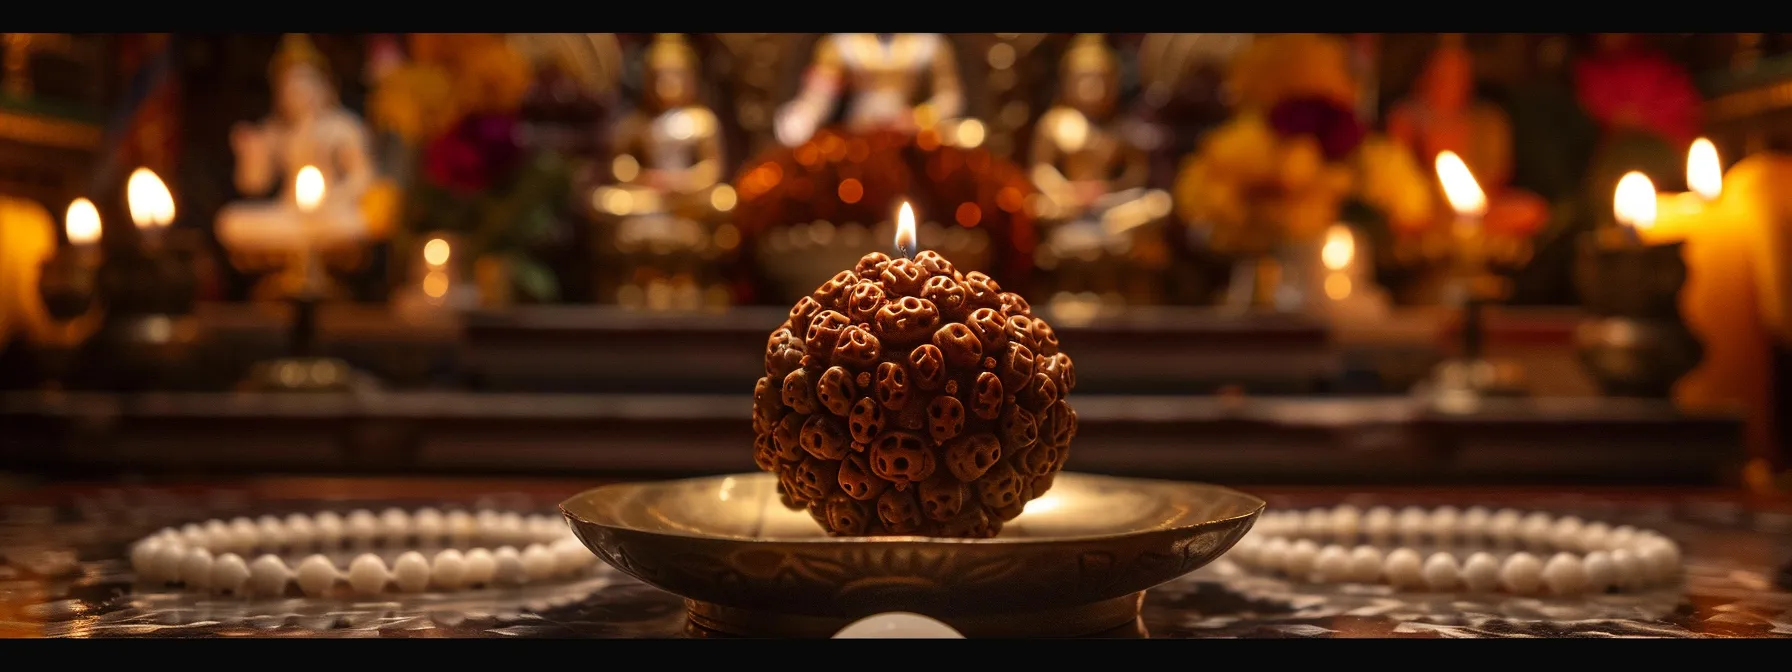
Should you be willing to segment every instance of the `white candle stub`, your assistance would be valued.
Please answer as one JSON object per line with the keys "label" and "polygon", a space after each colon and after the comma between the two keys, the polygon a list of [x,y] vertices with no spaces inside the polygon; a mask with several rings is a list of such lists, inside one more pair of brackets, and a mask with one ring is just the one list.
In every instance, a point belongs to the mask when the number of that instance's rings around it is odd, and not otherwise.
{"label": "white candle stub", "polygon": [[964,639],[963,635],[950,626],[938,620],[919,614],[904,612],[889,612],[868,617],[848,625],[837,633],[833,638],[846,639],[869,639],[880,638],[903,639]]}

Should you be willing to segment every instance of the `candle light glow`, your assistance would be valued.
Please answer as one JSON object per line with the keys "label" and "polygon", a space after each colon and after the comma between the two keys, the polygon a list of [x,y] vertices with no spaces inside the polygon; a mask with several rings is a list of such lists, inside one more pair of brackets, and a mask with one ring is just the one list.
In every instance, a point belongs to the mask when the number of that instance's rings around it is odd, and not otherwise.
{"label": "candle light glow", "polygon": [[451,255],[451,246],[447,241],[441,238],[434,238],[427,242],[422,250],[425,262],[431,269],[439,269],[447,263]]}
{"label": "candle light glow", "polygon": [[1715,145],[1709,139],[1699,138],[1691,146],[1688,154],[1686,179],[1690,190],[1706,201],[1714,201],[1721,195],[1723,178],[1721,164]]}
{"label": "candle light glow", "polygon": [[143,229],[159,229],[168,227],[175,218],[175,205],[170,191],[163,181],[151,170],[139,167],[129,176],[126,189],[127,205],[134,225]]}
{"label": "candle light glow", "polygon": [[101,236],[101,219],[96,207],[91,201],[85,198],[77,198],[69,205],[65,218],[65,228],[69,242],[73,245],[88,245],[97,242]]}
{"label": "candle light glow", "polygon": [[1354,259],[1355,253],[1355,244],[1354,237],[1348,227],[1341,224],[1334,224],[1328,231],[1321,252],[1322,262],[1329,271],[1341,271],[1348,267]]}
{"label": "candle light glow", "polygon": [[1615,218],[1620,224],[1639,231],[1652,228],[1657,220],[1658,206],[1655,188],[1647,176],[1640,172],[1633,171],[1625,174],[1619,181],[1614,194],[1613,206]]}
{"label": "candle light glow", "polygon": [[1479,217],[1485,214],[1487,207],[1487,199],[1465,162],[1455,152],[1445,151],[1439,153],[1435,161],[1435,168],[1439,181],[1452,208],[1459,216],[1470,217]]}
{"label": "candle light glow", "polygon": [[298,207],[305,212],[313,212],[320,205],[326,190],[325,182],[320,170],[314,166],[307,165],[300,169],[295,177],[294,194]]}
{"label": "candle light glow", "polygon": [[907,258],[913,258],[918,251],[915,215],[909,203],[903,202],[900,207],[897,218],[894,244],[900,257]]}

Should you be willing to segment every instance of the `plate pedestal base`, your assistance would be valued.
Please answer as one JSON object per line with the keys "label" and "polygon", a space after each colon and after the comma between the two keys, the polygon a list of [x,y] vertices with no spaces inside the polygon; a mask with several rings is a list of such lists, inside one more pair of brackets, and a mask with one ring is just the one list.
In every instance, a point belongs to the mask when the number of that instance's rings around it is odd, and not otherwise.
{"label": "plate pedestal base", "polygon": [[[1141,591],[1126,596],[1071,608],[999,614],[923,614],[947,623],[969,638],[1059,638],[1088,636],[1139,637],[1136,624],[1145,593]],[[694,600],[685,600],[692,625],[720,634],[747,637],[804,638],[828,638],[857,619],[786,614],[732,607]]]}

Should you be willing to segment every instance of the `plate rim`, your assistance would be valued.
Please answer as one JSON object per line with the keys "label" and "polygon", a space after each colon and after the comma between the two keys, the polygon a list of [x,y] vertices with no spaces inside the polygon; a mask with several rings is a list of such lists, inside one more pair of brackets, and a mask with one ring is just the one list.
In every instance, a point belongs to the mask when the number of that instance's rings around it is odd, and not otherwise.
{"label": "plate rim", "polygon": [[594,521],[567,508],[570,503],[588,498],[601,491],[652,486],[667,486],[678,483],[748,477],[767,478],[775,475],[761,472],[744,472],[653,481],[629,481],[602,485],[581,491],[564,499],[557,507],[564,517],[574,522],[614,531],[710,542],[769,544],[819,544],[970,545],[1005,546],[1050,545],[1071,542],[1089,542],[1120,539],[1159,534],[1176,534],[1204,528],[1239,523],[1248,524],[1266,510],[1268,502],[1261,497],[1226,486],[1202,482],[1144,478],[1073,472],[1060,472],[1059,476],[1069,475],[1079,479],[1086,478],[1163,486],[1213,489],[1241,497],[1256,504],[1243,514],[1160,528],[1139,529],[1099,534],[1040,537],[951,538],[912,535],[883,536],[775,538],[690,533],[670,530],[652,530]]}

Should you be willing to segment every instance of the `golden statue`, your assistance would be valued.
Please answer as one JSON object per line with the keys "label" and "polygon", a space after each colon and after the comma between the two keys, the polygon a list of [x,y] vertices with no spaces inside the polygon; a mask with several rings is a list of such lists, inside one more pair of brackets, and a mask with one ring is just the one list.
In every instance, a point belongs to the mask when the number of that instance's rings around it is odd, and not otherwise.
{"label": "golden statue", "polygon": [[717,115],[699,100],[700,75],[698,57],[681,34],[660,34],[648,50],[645,95],[641,108],[619,121],[614,131],[612,171],[617,184],[600,188],[593,201],[601,209],[616,216],[670,214],[702,222],[711,222],[734,206],[734,190],[721,182],[723,167],[723,138]]}
{"label": "golden statue", "polygon": [[1474,99],[1475,74],[1472,57],[1459,34],[1448,34],[1430,58],[1411,95],[1391,109],[1387,122],[1388,135],[1414,153],[1420,165],[1429,166],[1442,151],[1452,151],[1463,159],[1490,200],[1484,222],[1489,233],[1528,233],[1542,224],[1548,215],[1547,205],[1534,195],[1507,188],[1512,176],[1514,145],[1510,123],[1499,107]]}
{"label": "golden statue", "polygon": [[[361,201],[377,180],[367,129],[361,119],[341,105],[335,88],[329,81],[329,64],[304,35],[288,34],[268,70],[275,97],[275,114],[257,124],[239,124],[231,131],[231,144],[236,157],[235,184],[239,192],[252,197],[276,193],[275,199],[229,203],[218,214],[217,233],[221,243],[239,254],[284,253],[315,245],[322,248],[364,240],[370,234]],[[301,213],[293,191],[295,175],[305,166],[315,166],[322,174],[326,187],[323,200],[311,216]]]}
{"label": "golden statue", "polygon": [[[943,35],[932,33],[841,33],[822,36],[797,98],[779,109],[774,122],[776,139],[787,146],[800,145],[831,117],[844,87],[851,90],[846,109],[845,126],[848,131],[896,130],[911,133],[960,116],[963,110],[963,93],[952,45]],[[930,94],[925,102],[915,105],[915,97],[925,87]]]}

